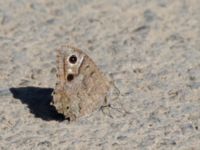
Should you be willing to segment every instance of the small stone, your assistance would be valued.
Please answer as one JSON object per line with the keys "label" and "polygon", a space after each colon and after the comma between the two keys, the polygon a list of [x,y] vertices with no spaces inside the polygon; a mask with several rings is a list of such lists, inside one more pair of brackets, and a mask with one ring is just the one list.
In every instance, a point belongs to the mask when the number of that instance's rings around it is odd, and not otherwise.
{"label": "small stone", "polygon": [[126,136],[121,136],[123,135],[119,136],[116,138],[119,140],[124,140],[128,137]]}
{"label": "small stone", "polygon": [[39,143],[38,142],[38,146],[40,146],[51,147],[53,145],[48,141],[43,141]]}

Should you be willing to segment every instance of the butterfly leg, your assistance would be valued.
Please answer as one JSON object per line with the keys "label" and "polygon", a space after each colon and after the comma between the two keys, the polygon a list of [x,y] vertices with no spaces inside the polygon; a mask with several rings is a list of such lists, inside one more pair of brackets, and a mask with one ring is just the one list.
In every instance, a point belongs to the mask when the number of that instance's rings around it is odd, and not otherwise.
{"label": "butterfly leg", "polygon": [[[110,106],[112,105],[107,103],[107,99],[105,96],[105,104],[100,107],[100,109],[104,115],[106,115],[110,117],[110,118],[114,118],[113,117],[110,112],[110,109],[108,108],[112,107]],[[108,109],[106,109],[107,107]],[[107,111],[106,112],[106,110],[107,110]]]}

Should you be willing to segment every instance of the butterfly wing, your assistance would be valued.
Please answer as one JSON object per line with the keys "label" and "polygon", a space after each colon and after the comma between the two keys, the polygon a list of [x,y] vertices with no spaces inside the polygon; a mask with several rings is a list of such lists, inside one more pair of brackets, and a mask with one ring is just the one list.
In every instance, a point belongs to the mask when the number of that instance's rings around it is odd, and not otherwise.
{"label": "butterfly wing", "polygon": [[54,93],[54,105],[58,111],[60,113],[64,114],[66,118],[70,118],[70,120],[75,120],[75,119],[88,114],[96,110],[103,105],[105,98],[110,87],[110,83],[107,79],[105,75],[100,71],[91,58],[84,53],[79,49],[69,46],[64,46],[59,49],[57,53],[57,59],[58,81]]}

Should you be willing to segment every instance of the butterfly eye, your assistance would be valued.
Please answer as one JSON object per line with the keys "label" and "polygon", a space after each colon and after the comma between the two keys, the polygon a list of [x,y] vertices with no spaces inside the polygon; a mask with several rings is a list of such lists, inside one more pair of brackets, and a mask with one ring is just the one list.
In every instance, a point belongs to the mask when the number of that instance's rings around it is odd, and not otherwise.
{"label": "butterfly eye", "polygon": [[69,81],[72,81],[74,79],[74,75],[73,74],[69,74],[67,77],[68,82]]}
{"label": "butterfly eye", "polygon": [[75,64],[77,61],[77,57],[75,55],[71,55],[73,56],[70,56],[69,61],[70,63]]}

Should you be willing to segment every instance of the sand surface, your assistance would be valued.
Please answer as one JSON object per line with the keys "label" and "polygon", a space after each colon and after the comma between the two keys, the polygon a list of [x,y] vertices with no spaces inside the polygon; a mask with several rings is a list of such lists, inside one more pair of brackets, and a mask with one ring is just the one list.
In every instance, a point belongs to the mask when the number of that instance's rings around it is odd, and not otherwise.
{"label": "sand surface", "polygon": [[[200,0],[126,0],[122,1],[112,0],[37,0],[0,0],[0,128],[0,150],[27,150],[32,149],[51,150],[89,150],[107,150],[111,149],[118,150],[130,150],[134,149],[149,150],[165,149],[196,150],[200,149]],[[115,110],[110,111],[113,119],[99,111],[70,124],[60,116],[50,104],[52,99],[51,94],[56,82],[55,67],[55,49],[63,44],[71,44],[84,50],[96,63],[106,75],[112,78],[121,92],[120,102],[129,113],[120,116]]]}

